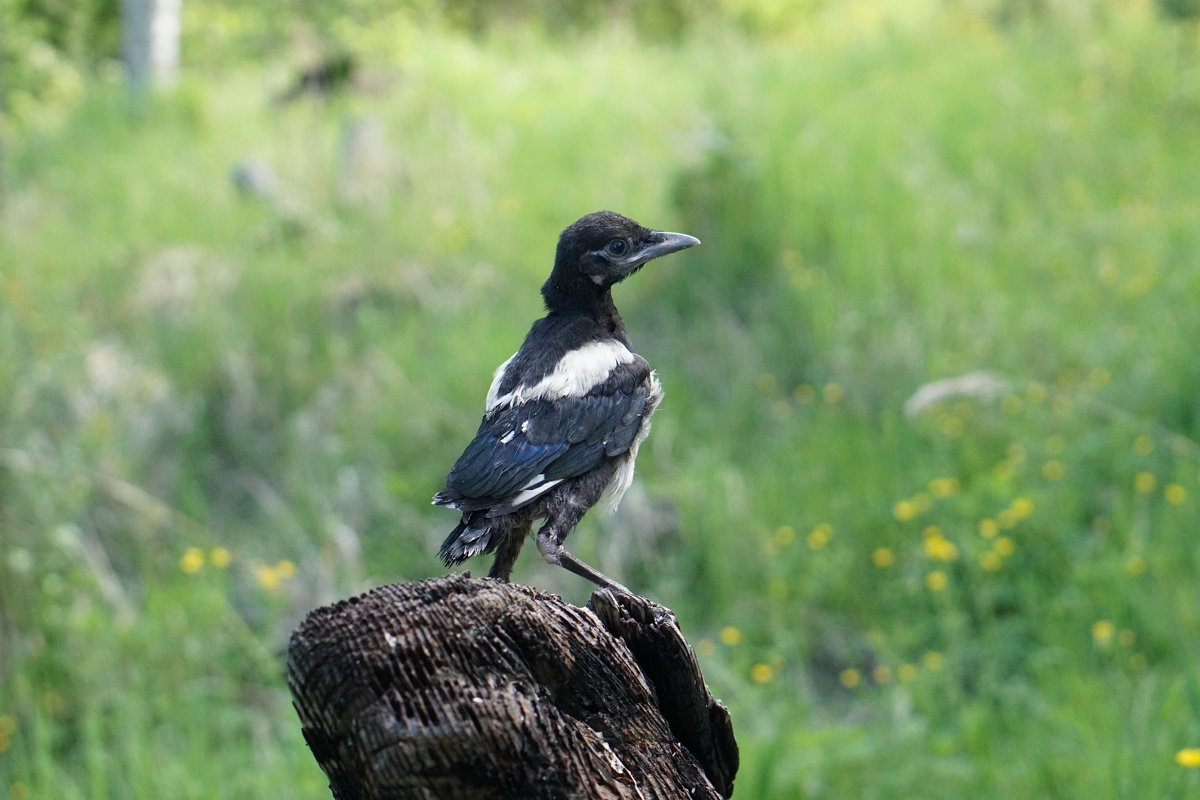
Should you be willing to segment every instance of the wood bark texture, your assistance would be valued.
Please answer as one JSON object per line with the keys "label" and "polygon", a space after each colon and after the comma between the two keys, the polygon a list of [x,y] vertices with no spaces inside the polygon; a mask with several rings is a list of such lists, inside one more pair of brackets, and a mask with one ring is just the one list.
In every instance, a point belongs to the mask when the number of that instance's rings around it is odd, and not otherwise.
{"label": "wood bark texture", "polygon": [[288,681],[306,740],[338,800],[485,799],[555,800],[579,798],[632,799],[722,798],[730,796],[739,758],[727,709],[708,692],[693,652],[684,639],[670,610],[639,597],[598,590],[584,609],[530,587],[460,574],[414,583],[396,583],[312,612],[293,634],[288,651]]}

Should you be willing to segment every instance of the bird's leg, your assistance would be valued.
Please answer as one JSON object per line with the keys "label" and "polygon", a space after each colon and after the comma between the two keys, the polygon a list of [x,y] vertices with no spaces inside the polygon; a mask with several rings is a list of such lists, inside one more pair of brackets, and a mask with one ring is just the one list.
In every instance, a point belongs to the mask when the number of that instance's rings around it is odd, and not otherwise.
{"label": "bird's leg", "polygon": [[604,588],[609,588],[620,593],[634,595],[632,591],[596,570],[567,551],[561,542],[582,516],[581,512],[568,522],[562,518],[551,517],[539,530],[537,536],[537,547],[544,560],[551,564],[560,566]]}
{"label": "bird's leg", "polygon": [[531,528],[530,523],[507,530],[505,541],[497,548],[495,559],[487,577],[508,581],[518,555]]}

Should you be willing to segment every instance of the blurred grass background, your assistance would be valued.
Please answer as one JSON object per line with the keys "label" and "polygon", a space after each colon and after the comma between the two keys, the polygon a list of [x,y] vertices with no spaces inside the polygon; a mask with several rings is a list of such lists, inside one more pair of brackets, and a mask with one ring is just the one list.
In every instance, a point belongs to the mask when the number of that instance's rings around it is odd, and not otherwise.
{"label": "blurred grass background", "polygon": [[[637,348],[657,368],[668,393],[620,513],[589,515],[571,542],[580,556],[676,611],[716,693],[730,706],[742,751],[738,798],[1200,797],[1200,358],[1200,56],[1195,3],[1117,0],[569,3],[371,2],[233,4],[187,0],[182,81],[174,90],[132,102],[111,59],[117,39],[114,4],[5,4],[0,176],[0,792],[15,799],[328,797],[300,734],[281,676],[285,637],[309,608],[384,582],[442,574],[433,551],[455,519],[428,501],[475,426],[492,369],[512,352],[535,316],[558,230],[599,207],[701,237],[705,246],[654,265],[616,292]],[[305,66],[351,53],[355,85],[278,101]],[[583,602],[588,587],[526,554],[515,577]]]}

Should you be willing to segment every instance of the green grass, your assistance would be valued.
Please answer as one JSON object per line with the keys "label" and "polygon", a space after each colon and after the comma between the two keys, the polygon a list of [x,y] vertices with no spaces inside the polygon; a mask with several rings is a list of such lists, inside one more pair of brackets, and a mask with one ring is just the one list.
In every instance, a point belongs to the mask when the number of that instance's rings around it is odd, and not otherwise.
{"label": "green grass", "polygon": [[[42,118],[7,150],[9,189],[0,219],[0,792],[19,798],[327,797],[323,778],[302,742],[281,678],[285,637],[307,609],[380,583],[440,574],[433,551],[453,520],[427,501],[474,427],[491,370],[514,350],[534,316],[558,229],[602,206],[703,238],[705,246],[654,265],[617,292],[637,347],[657,368],[668,393],[640,462],[639,485],[618,517],[591,514],[571,541],[579,555],[675,610],[699,651],[713,690],[730,705],[743,754],[737,797],[1188,797],[1200,791],[1200,773],[1175,763],[1178,750],[1199,746],[1200,528],[1200,199],[1200,78],[1193,35],[1135,4],[1001,21],[957,4],[839,5],[767,40],[701,29],[673,44],[644,44],[619,27],[557,44],[530,32],[497,33],[479,42],[398,20],[358,34],[385,79],[378,93],[275,108],[278,68],[200,72],[177,91],[132,113],[117,88],[96,77],[69,113]],[[365,198],[346,197],[338,152],[344,125],[365,114],[379,120],[387,150],[362,176]],[[996,397],[953,396],[908,418],[902,404],[924,383],[986,369],[1008,382]],[[281,209],[236,195],[228,168],[250,154],[272,163],[289,198]],[[582,601],[587,588],[525,556],[516,576]]]}

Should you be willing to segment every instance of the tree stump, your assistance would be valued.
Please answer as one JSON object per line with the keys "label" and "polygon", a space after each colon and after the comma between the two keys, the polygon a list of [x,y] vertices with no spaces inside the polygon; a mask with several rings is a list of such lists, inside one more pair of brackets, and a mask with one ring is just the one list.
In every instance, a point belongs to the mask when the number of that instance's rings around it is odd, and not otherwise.
{"label": "tree stump", "polygon": [[557,596],[518,584],[454,575],[419,582],[393,584],[312,612],[290,638],[287,663],[288,682],[306,739],[338,800],[481,799],[561,800],[568,798],[642,799],[719,798],[730,796],[739,758],[727,709],[708,692],[693,652],[684,639],[670,610],[641,598],[598,589],[585,609],[570,605]]}

